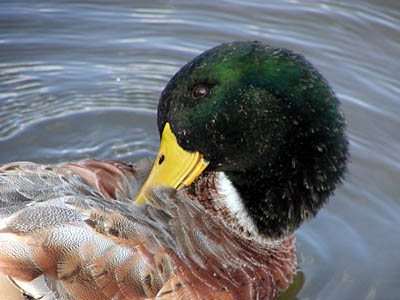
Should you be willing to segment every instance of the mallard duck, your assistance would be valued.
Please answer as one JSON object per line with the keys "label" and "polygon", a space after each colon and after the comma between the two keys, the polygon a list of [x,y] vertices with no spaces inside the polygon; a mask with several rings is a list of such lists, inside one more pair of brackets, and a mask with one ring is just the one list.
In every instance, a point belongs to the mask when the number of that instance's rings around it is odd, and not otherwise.
{"label": "mallard duck", "polygon": [[28,295],[36,299],[89,300],[169,299],[273,299],[290,284],[296,271],[295,239],[294,232],[304,221],[316,215],[344,177],[348,155],[348,144],[345,132],[345,123],[338,100],[325,79],[304,57],[286,49],[277,48],[255,41],[222,44],[201,54],[185,65],[169,82],[161,94],[157,120],[162,144],[153,166],[148,160],[132,164],[115,161],[90,160],[56,165],[41,165],[28,162],[10,163],[0,168],[0,271]]}

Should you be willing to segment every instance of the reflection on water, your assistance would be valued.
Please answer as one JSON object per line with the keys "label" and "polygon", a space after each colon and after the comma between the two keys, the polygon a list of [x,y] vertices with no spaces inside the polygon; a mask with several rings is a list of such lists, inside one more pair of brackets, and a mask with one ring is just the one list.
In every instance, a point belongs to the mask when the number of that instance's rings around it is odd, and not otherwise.
{"label": "reflection on water", "polygon": [[156,108],[160,91],[175,71],[187,61],[204,50],[225,41],[261,39],[273,45],[290,48],[303,54],[314,63],[331,83],[341,100],[347,117],[352,157],[349,174],[344,185],[318,217],[301,228],[296,236],[300,271],[292,288],[280,299],[397,299],[399,292],[400,265],[397,254],[400,244],[400,205],[398,181],[400,166],[400,107],[398,100],[400,85],[398,56],[400,41],[400,2],[396,0],[336,2],[322,1],[247,1],[243,0],[211,1],[88,1],[37,1],[0,2],[0,163],[18,160],[30,160],[49,163],[87,158],[114,158],[133,161],[145,156],[154,155],[158,145],[158,134],[155,123]]}

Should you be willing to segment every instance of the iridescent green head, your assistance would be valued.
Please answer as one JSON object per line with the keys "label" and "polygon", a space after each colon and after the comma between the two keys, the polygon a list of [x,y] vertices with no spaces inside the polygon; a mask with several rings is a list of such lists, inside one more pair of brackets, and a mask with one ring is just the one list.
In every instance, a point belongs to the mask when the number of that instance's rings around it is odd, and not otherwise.
{"label": "iridescent green head", "polygon": [[167,121],[181,146],[184,150],[201,152],[210,163],[206,171],[223,171],[239,192],[249,213],[253,218],[260,232],[275,237],[292,232],[309,216],[313,216],[339,183],[345,172],[348,154],[345,124],[338,100],[322,75],[302,56],[285,49],[274,48],[257,41],[223,44],[203,53],[184,66],[170,81],[162,93],[158,110],[158,123],[160,134]]}

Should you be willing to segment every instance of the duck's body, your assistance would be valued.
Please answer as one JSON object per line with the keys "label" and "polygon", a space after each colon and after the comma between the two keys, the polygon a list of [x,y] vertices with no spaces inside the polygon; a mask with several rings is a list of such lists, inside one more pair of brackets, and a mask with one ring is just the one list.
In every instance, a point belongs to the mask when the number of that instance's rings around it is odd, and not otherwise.
{"label": "duck's body", "polygon": [[149,172],[152,165],[146,160],[135,166],[113,161],[98,161],[90,160],[77,163],[68,163],[55,166],[48,166],[31,163],[7,164],[0,169],[0,196],[2,200],[0,242],[0,268],[28,293],[38,299],[120,300],[131,299],[252,299],[272,299],[292,281],[296,263],[293,235],[277,242],[244,240],[218,222],[224,209],[215,207],[215,214],[204,213],[200,203],[206,203],[209,197],[215,200],[221,197],[215,188],[216,176],[205,176],[194,182],[196,189],[185,189],[176,194],[170,189],[158,189],[151,205],[143,206],[132,205],[132,200]]}
{"label": "duck's body", "polygon": [[158,114],[158,122],[161,138],[160,150],[152,170],[148,161],[139,162],[136,166],[114,161],[88,161],[50,166],[43,166],[32,163],[16,163],[3,166],[0,171],[0,270],[33,297],[44,299],[76,300],[199,299],[274,299],[292,281],[296,266],[294,232],[302,222],[314,215],[332,193],[344,174],[348,155],[344,121],[336,98],[323,77],[302,57],[284,49],[276,49],[257,42],[238,42],[219,46],[204,53],[183,67],[171,80],[161,95]]}

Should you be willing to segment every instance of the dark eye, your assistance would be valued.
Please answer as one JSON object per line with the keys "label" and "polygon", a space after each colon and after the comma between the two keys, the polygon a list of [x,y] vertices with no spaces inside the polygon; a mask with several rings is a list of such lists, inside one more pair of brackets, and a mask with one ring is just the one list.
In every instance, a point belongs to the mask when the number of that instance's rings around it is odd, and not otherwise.
{"label": "dark eye", "polygon": [[193,97],[196,98],[202,98],[208,95],[209,93],[209,88],[207,86],[203,85],[199,85],[195,87],[194,86],[193,93]]}

